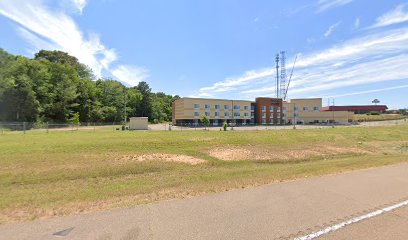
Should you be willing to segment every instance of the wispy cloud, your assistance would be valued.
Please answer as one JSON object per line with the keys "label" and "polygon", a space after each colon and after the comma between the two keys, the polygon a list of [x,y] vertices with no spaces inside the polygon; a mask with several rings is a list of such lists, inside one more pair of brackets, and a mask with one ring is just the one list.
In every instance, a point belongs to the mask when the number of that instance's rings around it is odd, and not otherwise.
{"label": "wispy cloud", "polygon": [[357,29],[359,28],[361,23],[360,22],[360,18],[357,18],[355,19],[354,28]]}
{"label": "wispy cloud", "polygon": [[385,88],[376,89],[364,91],[353,92],[351,93],[341,94],[329,96],[325,96],[322,98],[335,98],[349,96],[360,95],[372,93],[381,92],[390,91],[400,89],[408,88],[408,85],[402,85],[398,86]]}
{"label": "wispy cloud", "polygon": [[89,0],[71,0],[74,5],[78,10],[82,15],[83,10],[85,7],[88,1]]}
{"label": "wispy cloud", "polygon": [[408,14],[407,5],[405,4],[400,4],[394,9],[386,13],[378,18],[376,22],[371,28],[383,27],[386,26],[404,22],[408,21]]}
{"label": "wispy cloud", "polygon": [[[293,97],[306,97],[312,94],[319,95],[326,94],[328,90],[343,88],[348,88],[352,86],[359,85],[374,84],[380,82],[401,80],[408,79],[408,53],[408,28],[397,29],[373,33],[366,36],[349,40],[343,43],[324,50],[309,54],[300,56],[296,66],[289,93]],[[239,93],[249,99],[258,96],[274,96],[275,90],[275,69],[272,67],[262,69],[249,71],[241,76],[226,79],[209,87],[204,87],[199,90],[200,94],[209,93],[216,96],[220,92]]]}
{"label": "wispy cloud", "polygon": [[137,85],[140,82],[144,80],[148,77],[148,71],[144,68],[136,66],[122,65],[120,65],[120,66],[112,70],[112,74],[117,78],[128,85],[133,86]]}
{"label": "wispy cloud", "polygon": [[319,0],[317,3],[317,8],[316,13],[320,13],[328,10],[334,8],[339,7],[350,3],[354,0]]}
{"label": "wispy cloud", "polygon": [[[80,62],[84,63],[91,68],[96,76],[101,77],[103,71],[111,72],[111,66],[118,58],[115,49],[106,47],[101,41],[99,36],[95,33],[91,33],[84,35],[75,22],[63,9],[57,10],[48,8],[45,1],[41,0],[32,0],[28,1],[22,0],[0,0],[0,14],[10,19],[18,24],[17,31],[22,37],[34,47],[33,52],[43,49],[52,50],[60,50],[68,53],[78,58]],[[73,2],[78,10],[82,11],[88,1],[84,0],[69,0]],[[126,83],[129,78],[119,79]],[[123,74],[118,74],[121,76],[127,76]]]}
{"label": "wispy cloud", "polygon": [[324,35],[326,38],[330,36],[341,23],[342,22],[338,22],[330,26],[327,30]]}

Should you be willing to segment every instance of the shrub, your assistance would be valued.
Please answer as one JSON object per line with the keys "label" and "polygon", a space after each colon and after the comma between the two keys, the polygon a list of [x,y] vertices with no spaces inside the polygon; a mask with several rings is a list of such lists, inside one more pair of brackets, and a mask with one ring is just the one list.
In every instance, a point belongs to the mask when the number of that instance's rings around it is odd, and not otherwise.
{"label": "shrub", "polygon": [[226,131],[227,131],[227,126],[228,126],[226,122],[224,122],[222,126],[223,130]]}

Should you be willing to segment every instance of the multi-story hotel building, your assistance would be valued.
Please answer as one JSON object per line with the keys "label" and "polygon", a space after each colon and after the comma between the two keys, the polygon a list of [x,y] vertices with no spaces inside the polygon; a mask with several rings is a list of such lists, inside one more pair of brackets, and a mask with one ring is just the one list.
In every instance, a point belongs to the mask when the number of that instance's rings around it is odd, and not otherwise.
{"label": "multi-story hotel building", "polygon": [[173,114],[172,119],[174,125],[199,125],[201,117],[205,114],[210,120],[210,126],[220,126],[223,122],[232,123],[239,125],[272,124],[276,125],[289,124],[337,123],[342,124],[348,123],[354,114],[346,111],[322,111],[322,98],[302,99],[293,99],[289,101],[284,101],[279,98],[271,98],[261,97],[255,99],[255,101],[217,99],[191,98],[182,98],[173,102]]}

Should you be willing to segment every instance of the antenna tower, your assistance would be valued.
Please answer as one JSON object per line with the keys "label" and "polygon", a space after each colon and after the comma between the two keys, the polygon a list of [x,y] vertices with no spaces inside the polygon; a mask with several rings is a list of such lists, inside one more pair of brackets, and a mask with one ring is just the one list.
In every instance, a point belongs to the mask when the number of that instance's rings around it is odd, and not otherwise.
{"label": "antenna tower", "polygon": [[285,51],[281,51],[280,54],[280,64],[281,62],[280,71],[280,88],[279,90],[280,96],[277,97],[284,98],[285,98],[286,86],[286,78],[287,80],[286,72],[286,68],[285,64],[286,60]]}

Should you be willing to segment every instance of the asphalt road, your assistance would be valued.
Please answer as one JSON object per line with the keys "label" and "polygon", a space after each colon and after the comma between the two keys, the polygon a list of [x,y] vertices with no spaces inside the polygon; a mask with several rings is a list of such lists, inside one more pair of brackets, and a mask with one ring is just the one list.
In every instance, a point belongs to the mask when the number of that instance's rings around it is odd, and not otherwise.
{"label": "asphalt road", "polygon": [[[174,200],[122,209],[22,223],[5,225],[0,226],[0,239],[96,239],[100,240],[119,239],[123,240],[130,239],[291,239],[309,234],[335,224],[403,201],[408,200],[408,164],[390,166],[321,177],[315,177],[216,194],[188,199]],[[322,239],[395,239],[408,239],[407,207],[402,207],[391,212],[347,226],[340,230],[321,236]]]}

